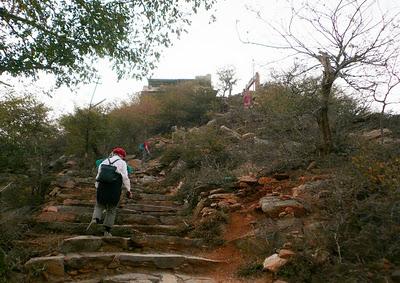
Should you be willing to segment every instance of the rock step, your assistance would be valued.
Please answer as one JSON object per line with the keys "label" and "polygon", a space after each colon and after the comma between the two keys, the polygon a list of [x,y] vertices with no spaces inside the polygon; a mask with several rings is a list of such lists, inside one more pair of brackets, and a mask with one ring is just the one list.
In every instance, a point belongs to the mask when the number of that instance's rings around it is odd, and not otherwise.
{"label": "rock step", "polygon": [[216,268],[221,261],[218,261],[200,257],[177,254],[146,254],[130,253],[111,252],[107,253],[84,253],[32,258],[25,264],[26,269],[29,273],[30,282],[43,282],[39,279],[45,278],[50,282],[57,282],[74,281],[93,278],[94,273],[97,278],[102,278],[123,273],[147,270],[176,270],[180,272],[188,272],[192,274],[201,274],[207,268],[208,272],[212,267]]}
{"label": "rock step", "polygon": [[[87,192],[89,193],[84,193],[78,190],[70,193],[64,192],[60,193],[51,199],[57,203],[71,203],[71,205],[89,204],[91,205],[95,203],[95,191]],[[179,206],[182,204],[177,201],[174,201],[171,197],[167,198],[161,198],[162,195],[156,195],[153,197],[148,194],[139,194],[137,198],[127,201],[130,202],[140,204],[146,204],[164,206]]]}
{"label": "rock step", "polygon": [[158,194],[157,193],[153,194],[144,193],[140,193],[140,198],[144,200],[162,201],[172,201],[174,200],[174,196],[170,195]]}
{"label": "rock step", "polygon": [[178,207],[163,206],[153,205],[143,204],[127,203],[129,204],[125,204],[122,208],[128,209],[136,211],[147,212],[177,212],[180,210],[182,210],[182,208]]}
{"label": "rock step", "polygon": [[180,202],[171,200],[160,200],[142,199],[132,199],[134,200],[129,200],[125,203],[129,204],[133,204],[150,205],[164,206],[175,207],[179,207],[183,205]]}
{"label": "rock step", "polygon": [[130,238],[118,237],[79,236],[71,238],[64,239],[60,247],[60,251],[63,253],[90,252],[107,252],[124,251],[138,249],[149,251],[166,251],[188,249],[196,249],[205,248],[206,246],[202,239],[192,239],[173,236],[159,235],[149,235],[143,234],[141,235],[135,235]]}
{"label": "rock step", "polygon": [[[81,206],[77,205],[59,205],[55,206],[57,209],[57,213],[61,213],[82,214],[87,213],[92,214],[93,212],[94,204],[90,204],[92,205]],[[172,216],[176,215],[176,211],[147,211],[144,213],[138,213],[138,211],[133,209],[131,209],[124,207],[119,207],[117,211],[117,215],[125,215],[140,214],[144,215],[161,216]]]}
{"label": "rock step", "polygon": [[[185,220],[184,216],[170,215],[157,215],[159,216],[144,214],[139,214],[135,212],[127,211],[120,209],[118,209],[115,224],[132,224],[155,225],[176,225],[183,224]],[[42,222],[66,222],[87,223],[91,221],[93,208],[85,207],[82,209],[75,210],[73,209],[60,209],[56,212],[41,212],[37,217],[36,215],[36,220]]]}
{"label": "rock step", "polygon": [[[116,223],[132,224],[136,223],[141,224],[175,224],[182,223],[185,217],[177,215],[176,213],[167,211],[158,211],[140,212],[131,209],[117,208],[117,214]],[[56,206],[57,212],[47,211],[41,212],[35,217],[37,221],[46,222],[54,221],[59,222],[89,222],[92,217],[93,207],[73,206]]]}
{"label": "rock step", "polygon": [[[37,222],[35,226],[33,227],[34,231],[51,231],[64,234],[65,233],[84,235],[88,235],[93,234],[99,235],[103,233],[103,225],[92,225],[89,231],[85,231],[88,223],[80,223],[58,222]],[[112,229],[112,234],[116,236],[129,237],[136,233],[141,232],[158,234],[173,235],[177,235],[181,231],[181,227],[176,225],[114,225]]]}
{"label": "rock step", "polygon": [[76,281],[76,283],[126,283],[130,282],[149,283],[217,283],[214,279],[206,277],[202,277],[186,275],[184,274],[151,272],[151,274],[141,273],[129,273],[112,276],[102,277],[104,278],[86,280],[82,281]]}
{"label": "rock step", "polygon": [[58,252],[60,244],[66,239],[71,238],[71,234],[67,235],[57,234],[50,234],[47,230],[45,234],[41,234],[29,232],[23,235],[27,238],[23,240],[14,240],[13,243],[20,248],[24,248],[27,251],[33,251],[36,256],[41,256],[48,255],[54,252]]}

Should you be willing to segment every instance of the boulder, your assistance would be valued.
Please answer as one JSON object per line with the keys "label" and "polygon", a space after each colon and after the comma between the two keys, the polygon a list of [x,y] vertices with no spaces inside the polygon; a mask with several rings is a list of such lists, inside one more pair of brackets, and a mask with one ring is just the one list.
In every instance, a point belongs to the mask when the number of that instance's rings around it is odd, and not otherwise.
{"label": "boulder", "polygon": [[301,195],[305,192],[306,187],[304,184],[293,188],[292,189],[292,196],[295,198],[299,197]]}
{"label": "boulder", "polygon": [[257,137],[255,137],[253,138],[255,143],[257,144],[264,145],[271,145],[274,143],[268,140],[262,139],[261,139]]}
{"label": "boulder", "polygon": [[202,199],[197,205],[193,212],[193,218],[195,219],[199,217],[200,215],[200,214],[205,206],[206,202],[206,199]]}
{"label": "boulder", "polygon": [[249,175],[245,176],[241,176],[238,181],[240,182],[238,183],[245,183],[252,184],[256,184],[258,181],[256,177]]}
{"label": "boulder", "polygon": [[253,139],[257,136],[256,135],[255,133],[247,133],[243,135],[242,134],[242,139],[246,140]]}
{"label": "boulder", "polygon": [[299,202],[293,199],[282,200],[278,197],[274,196],[268,196],[260,199],[260,201],[259,201],[262,211],[271,217],[277,217],[280,213],[285,211],[285,209],[289,207],[293,209],[293,212],[296,217],[303,216],[306,212],[306,210],[304,206]]}
{"label": "boulder", "polygon": [[289,259],[295,256],[295,252],[291,250],[287,249],[281,249],[279,252],[279,256],[280,258]]}
{"label": "boulder", "polygon": [[56,181],[56,185],[59,187],[64,188],[74,188],[75,186],[75,182],[71,177],[64,175],[59,177],[58,177]]}
{"label": "boulder", "polygon": [[54,213],[58,212],[58,210],[56,206],[48,206],[42,209],[44,210],[41,211],[46,212],[56,212]]}
{"label": "boulder", "polygon": [[236,203],[238,199],[237,196],[232,193],[222,193],[218,194],[213,194],[208,197],[209,199],[214,200],[221,199],[226,200],[230,200]]}
{"label": "boulder", "polygon": [[196,133],[200,132],[200,129],[198,127],[195,127],[191,128],[187,131],[190,133]]}
{"label": "boulder", "polygon": [[227,134],[231,137],[238,140],[241,140],[242,136],[237,132],[223,125],[220,127],[221,131],[222,131]]}
{"label": "boulder", "polygon": [[278,254],[273,254],[264,260],[263,266],[264,270],[267,270],[275,273],[283,266],[288,262],[288,260],[283,258],[280,258]]}
{"label": "boulder", "polygon": [[[367,140],[374,140],[378,139],[382,137],[380,129],[376,129],[371,131],[362,133],[361,137]],[[392,134],[392,131],[386,128],[384,128],[383,131],[383,135],[386,136]]]}
{"label": "boulder", "polygon": [[302,196],[315,190],[318,190],[322,187],[327,184],[327,181],[323,180],[318,180],[314,181],[308,182],[299,186],[292,188],[292,194],[294,198],[298,198],[296,197]]}
{"label": "boulder", "polygon": [[216,125],[217,121],[216,119],[211,119],[213,120],[208,121],[206,125],[211,127],[215,125]]}
{"label": "boulder", "polygon": [[157,180],[157,178],[153,176],[144,175],[144,176],[138,181],[144,185],[156,182]]}
{"label": "boulder", "polygon": [[217,194],[221,193],[225,193],[227,191],[223,188],[219,188],[217,189],[211,190],[209,193],[209,195]]}
{"label": "boulder", "polygon": [[[64,256],[54,256],[52,257],[33,258],[25,263],[25,269],[29,270],[30,276],[36,276],[35,271],[42,270],[44,276],[51,280],[51,282],[63,282],[64,276]],[[45,270],[42,268],[45,267]]]}

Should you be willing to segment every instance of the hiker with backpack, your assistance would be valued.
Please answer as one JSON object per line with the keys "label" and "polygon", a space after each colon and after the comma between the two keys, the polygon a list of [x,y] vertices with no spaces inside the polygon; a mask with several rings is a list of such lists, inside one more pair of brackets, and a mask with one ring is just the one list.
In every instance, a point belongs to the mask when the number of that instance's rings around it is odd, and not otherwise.
{"label": "hiker with backpack", "polygon": [[104,228],[104,236],[111,236],[111,229],[115,220],[117,207],[119,202],[122,189],[122,186],[126,188],[128,198],[132,197],[130,181],[128,175],[127,163],[125,161],[126,153],[123,148],[118,147],[113,149],[109,157],[102,161],[99,166],[95,184],[96,190],[96,202],[93,213],[92,219],[87,228],[87,231],[94,224],[99,224],[103,215],[103,211],[105,211],[105,215],[103,224]]}

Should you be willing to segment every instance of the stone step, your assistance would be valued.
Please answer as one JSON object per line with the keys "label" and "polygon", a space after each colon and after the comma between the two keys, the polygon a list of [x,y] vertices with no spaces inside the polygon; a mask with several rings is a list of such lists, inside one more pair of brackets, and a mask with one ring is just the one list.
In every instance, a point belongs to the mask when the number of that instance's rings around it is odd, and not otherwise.
{"label": "stone step", "polygon": [[204,276],[195,276],[183,274],[175,273],[168,273],[152,272],[150,273],[129,273],[112,276],[109,276],[96,279],[92,279],[81,281],[76,281],[76,283],[126,283],[130,282],[157,283],[217,283],[214,279]]}
{"label": "stone step", "polygon": [[[60,282],[73,281],[75,282],[79,280],[90,279],[94,277],[101,278],[129,273],[139,270],[144,271],[156,270],[159,272],[162,270],[174,270],[187,273],[196,274],[200,274],[211,269],[216,268],[222,262],[205,258],[187,255],[175,254],[146,254],[130,253],[110,252],[102,253],[84,253],[32,258],[25,263],[25,267],[29,274],[29,282],[42,282],[46,280],[48,282]],[[131,283],[136,281],[127,281]]]}
{"label": "stone step", "polygon": [[[65,192],[63,191],[52,198],[51,200],[61,204],[65,202],[67,203],[71,203],[71,205],[75,205],[88,204],[92,205],[95,201],[95,194],[96,194],[95,190],[89,191],[82,191],[78,190],[73,192]],[[170,196],[155,194],[155,195],[140,193],[137,198],[130,200],[126,200],[128,203],[147,204],[165,206],[180,206],[181,204],[180,202],[176,201]]]}
{"label": "stone step", "polygon": [[203,249],[207,247],[202,239],[194,239],[163,235],[151,235],[144,234],[140,235],[134,235],[130,238],[126,237],[109,237],[87,236],[80,236],[64,239],[60,247],[60,251],[63,253],[90,252],[111,252],[132,250],[153,251],[169,251],[173,250],[175,251],[184,249],[186,250]]}
{"label": "stone step", "polygon": [[65,254],[69,253],[92,252],[116,252],[132,250],[135,248],[134,244],[129,238],[119,237],[103,237],[87,235],[88,236],[79,236],[71,238],[64,239],[59,248],[60,251]]}
{"label": "stone step", "polygon": [[174,197],[175,196],[170,195],[158,194],[156,194],[140,193],[139,195],[141,199],[145,200],[160,201],[173,201]]}
{"label": "stone step", "polygon": [[[119,208],[117,211],[117,215],[115,224],[146,224],[155,225],[159,224],[170,225],[176,225],[184,223],[185,218],[182,216],[177,216],[175,213],[155,212],[137,213],[136,211]],[[91,221],[93,211],[93,207],[65,206],[55,206],[57,212],[49,211],[42,212],[34,218],[41,222],[71,222],[86,223]],[[158,213],[158,215],[152,215],[150,214]]]}
{"label": "stone step", "polygon": [[23,235],[27,238],[20,240],[14,240],[13,243],[16,246],[21,249],[25,249],[25,251],[31,251],[37,256],[42,256],[50,254],[56,252],[58,252],[60,243],[62,243],[64,240],[72,237],[72,235],[52,234],[47,231],[45,234],[41,233],[35,233],[29,232]]}
{"label": "stone step", "polygon": [[132,200],[128,200],[127,199],[126,204],[134,204],[151,205],[164,206],[175,207],[179,207],[183,205],[180,202],[171,200],[160,200],[138,199],[134,199]]}
{"label": "stone step", "polygon": [[121,208],[127,209],[143,212],[177,212],[182,209],[179,207],[161,206],[155,205],[141,204],[129,203],[125,205]]}
{"label": "stone step", "polygon": [[[35,232],[40,231],[50,231],[64,234],[66,233],[84,235],[90,235],[92,234],[99,235],[103,233],[103,225],[92,225],[89,231],[85,231],[88,223],[80,223],[58,222],[37,222],[33,229]],[[176,235],[182,230],[180,226],[176,225],[139,225],[114,225],[112,228],[112,234],[116,236],[129,237],[136,233],[141,232],[159,234],[172,235]]]}

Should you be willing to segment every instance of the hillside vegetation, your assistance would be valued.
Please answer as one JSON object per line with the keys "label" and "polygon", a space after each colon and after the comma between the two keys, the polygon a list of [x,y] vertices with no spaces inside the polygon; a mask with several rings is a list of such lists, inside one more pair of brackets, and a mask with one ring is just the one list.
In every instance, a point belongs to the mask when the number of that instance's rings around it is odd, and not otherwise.
{"label": "hillside vegetation", "polygon": [[[279,279],[291,282],[399,282],[400,274],[400,178],[398,174],[400,168],[399,149],[400,135],[399,116],[387,114],[380,116],[336,88],[329,109],[334,145],[330,154],[322,151],[317,111],[319,103],[316,93],[317,80],[309,78],[300,81],[275,80],[267,83],[256,93],[253,108],[243,109],[241,96],[218,97],[212,88],[197,83],[188,83],[166,88],[159,92],[138,95],[129,102],[104,107],[80,108],[54,122],[48,121],[49,110],[33,98],[10,95],[2,99],[0,106],[0,153],[2,162],[0,166],[1,214],[0,259],[0,276],[4,282],[23,272],[23,264],[33,255],[18,246],[18,242],[33,226],[29,217],[30,213],[41,209],[40,205],[48,198],[52,184],[66,162],[73,160],[79,169],[76,173],[78,177],[94,177],[94,160],[106,156],[115,145],[125,147],[132,160],[139,155],[138,144],[146,140],[151,141],[152,159],[157,162],[157,174],[163,176],[156,190],[171,188],[175,193],[175,200],[186,205],[185,213],[193,220],[180,233],[206,239],[213,251],[227,255],[231,248],[244,260],[235,266],[234,274],[240,281],[253,282],[259,278]],[[276,252],[288,261],[273,270],[266,268],[264,260]],[[290,201],[294,203],[274,212],[266,212],[265,206],[268,201]],[[285,251],[290,251],[290,255],[282,256]]]}

